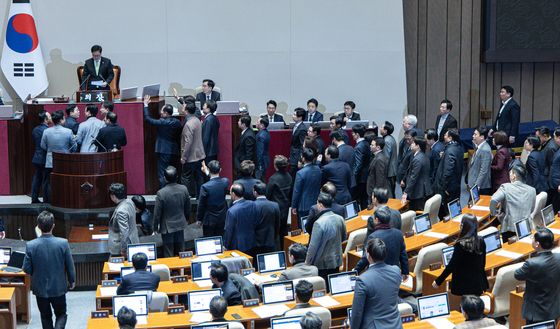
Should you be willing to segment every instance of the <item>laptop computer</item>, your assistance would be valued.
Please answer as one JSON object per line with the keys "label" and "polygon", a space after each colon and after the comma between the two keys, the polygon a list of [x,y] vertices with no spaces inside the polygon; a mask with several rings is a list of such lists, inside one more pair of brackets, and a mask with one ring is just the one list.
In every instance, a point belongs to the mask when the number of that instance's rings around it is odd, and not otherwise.
{"label": "laptop computer", "polygon": [[0,118],[12,118],[14,115],[13,106],[11,105],[0,105]]}
{"label": "laptop computer", "polygon": [[138,87],[133,87],[129,88],[125,88],[121,89],[120,96],[121,101],[128,100],[135,100],[137,99],[137,95]]}
{"label": "laptop computer", "polygon": [[330,129],[330,126],[331,122],[329,121],[318,121],[320,122],[315,122],[314,125],[318,126],[322,129]]}
{"label": "laptop computer", "polygon": [[128,258],[127,258],[129,262],[132,262],[132,257],[137,253],[143,253],[147,255],[148,261],[155,261],[157,258],[157,253],[156,244],[154,243],[142,243],[138,244],[131,244],[127,245],[127,252]]}
{"label": "laptop computer", "polygon": [[454,248],[455,247],[451,246],[442,249],[442,258],[443,264],[446,268],[447,267],[451,259],[453,254]]}
{"label": "laptop computer", "polygon": [[299,217],[299,223],[300,227],[304,233],[309,233],[306,230],[305,226],[307,223],[309,216],[302,216],[304,217]]}
{"label": "laptop computer", "polygon": [[[130,267],[128,266],[126,267],[121,267],[121,278],[123,278],[125,276],[135,272],[136,271],[134,267]],[[152,272],[152,266],[150,265],[149,264],[146,268],[147,271]]]}
{"label": "laptop computer", "polygon": [[431,229],[431,222],[429,218],[429,214],[427,213],[415,217],[414,222],[414,223],[416,234],[420,234]]}
{"label": "laptop computer", "polygon": [[211,266],[215,264],[219,264],[220,262],[221,261],[214,260],[211,260],[207,261],[193,261],[191,264],[191,270],[192,280],[194,281],[209,280],[210,276]]}
{"label": "laptop computer", "polygon": [[299,316],[284,317],[276,318],[272,318],[271,321],[271,329],[301,329],[300,321],[302,317],[301,315]]}
{"label": "laptop computer", "polygon": [[188,308],[189,312],[208,311],[210,302],[215,296],[222,296],[222,290],[218,288],[218,289],[201,290],[195,291],[191,291],[187,292]]}
{"label": "laptop computer", "polygon": [[223,253],[223,244],[221,236],[213,236],[215,237],[210,237],[195,239],[195,254],[198,256],[210,255],[214,255]]}
{"label": "laptop computer", "polygon": [[357,216],[360,210],[360,207],[357,201],[353,201],[348,203],[343,206],[344,208],[345,220],[348,220],[353,218]]}
{"label": "laptop computer", "polygon": [[552,204],[547,206],[541,210],[541,214],[543,222],[543,224],[545,227],[551,224],[555,221],[555,216],[553,206]]}
{"label": "laptop computer", "polygon": [[531,223],[529,219],[524,219],[526,220],[522,220],[515,223],[515,228],[518,239],[519,240],[520,240],[531,235]]}
{"label": "laptop computer", "polygon": [[229,324],[227,323],[218,323],[216,324],[207,324],[197,325],[193,325],[189,328],[194,329],[229,329]]}
{"label": "laptop computer", "polygon": [[369,125],[369,121],[367,120],[360,120],[358,121],[350,121],[346,122],[346,129],[351,129],[355,126],[360,125],[360,124],[365,126],[367,129]]}
{"label": "laptop computer", "polygon": [[282,122],[270,122],[268,127],[266,128],[270,131],[277,130],[282,130],[286,128],[284,123]]}
{"label": "laptop computer", "polygon": [[116,318],[120,309],[125,306],[128,308],[133,310],[136,314],[137,320],[140,323],[147,323],[148,307],[148,298],[147,294],[138,294],[136,295],[127,295],[113,296],[113,314]]}
{"label": "laptop computer", "polygon": [[0,247],[0,265],[8,264],[10,259],[11,252],[11,248],[9,247]]}
{"label": "laptop computer", "polygon": [[353,308],[349,308],[348,307],[347,312],[348,323],[351,323],[352,309]]}
{"label": "laptop computer", "polygon": [[460,199],[458,198],[448,203],[447,205],[449,213],[449,217],[450,219],[454,219],[462,215],[462,209],[460,201]]}
{"label": "laptop computer", "polygon": [[25,256],[24,252],[15,251],[11,251],[10,257],[7,266],[2,269],[3,271],[7,272],[16,273],[22,271]]}
{"label": "laptop computer", "polygon": [[295,300],[294,289],[293,281],[281,281],[283,282],[268,283],[262,285],[262,298],[265,305],[269,304],[290,302]]}
{"label": "laptop computer", "polygon": [[263,254],[257,254],[257,259],[258,271],[261,273],[265,273],[277,271],[284,270],[286,269],[285,252],[280,250],[279,252],[275,252]]}
{"label": "laptop computer", "polygon": [[423,320],[438,317],[449,316],[450,312],[448,297],[448,293],[444,293],[421,297],[417,298],[418,316],[420,320]]}
{"label": "laptop computer", "polygon": [[237,114],[239,113],[239,106],[240,102],[238,101],[219,101],[215,102],[217,103],[216,115]]}
{"label": "laptop computer", "polygon": [[347,293],[354,291],[357,275],[356,271],[350,271],[346,272],[343,272],[335,274],[328,275],[328,281],[330,289],[331,295],[335,295]]}
{"label": "laptop computer", "polygon": [[555,320],[548,320],[550,321],[546,321],[522,326],[521,329],[556,329]]}
{"label": "laptop computer", "polygon": [[501,248],[502,244],[500,234],[497,230],[496,232],[491,233],[482,237],[486,245],[486,254],[488,254],[492,252]]}
{"label": "laptop computer", "polygon": [[147,95],[151,97],[155,97],[159,96],[160,86],[160,84],[151,84],[153,85],[148,85],[143,87],[142,92],[142,98],[143,98]]}
{"label": "laptop computer", "polygon": [[474,186],[470,188],[470,194],[473,206],[474,205],[476,205],[480,199],[479,189],[477,185],[475,184]]}

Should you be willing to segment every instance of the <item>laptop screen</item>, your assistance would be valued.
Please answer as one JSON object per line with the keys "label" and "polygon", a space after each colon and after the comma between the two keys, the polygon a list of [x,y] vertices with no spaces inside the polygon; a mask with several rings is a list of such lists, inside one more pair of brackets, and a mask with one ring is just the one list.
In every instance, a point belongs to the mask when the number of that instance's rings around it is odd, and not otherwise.
{"label": "laptop screen", "polygon": [[344,208],[345,220],[347,220],[355,217],[359,215],[358,214],[360,210],[360,208],[356,200],[351,202],[346,204],[345,203]]}
{"label": "laptop screen", "polygon": [[266,304],[285,302],[294,301],[294,296],[293,281],[282,281],[284,282],[271,283],[262,285],[262,291],[263,303]]}
{"label": "laptop screen", "polygon": [[261,273],[283,270],[286,269],[285,254],[284,250],[279,252],[276,252],[264,254],[258,254],[257,259],[258,271]]}
{"label": "laptop screen", "polygon": [[288,317],[276,318],[271,319],[271,329],[301,329],[300,321],[302,316],[296,316],[292,317]]}
{"label": "laptop screen", "polygon": [[[135,268],[133,267],[121,267],[121,278],[125,276],[135,272]],[[152,266],[148,265],[146,269],[148,272],[152,272]]]}
{"label": "laptop screen", "polygon": [[450,314],[450,312],[447,293],[442,293],[429,296],[423,297],[418,298],[417,302],[418,306],[418,315],[420,320],[428,319],[433,317],[446,316]]}
{"label": "laptop screen", "polygon": [[451,246],[443,249],[442,250],[442,257],[444,266],[447,267],[451,259],[453,254],[454,248],[455,247]]}
{"label": "laptop screen", "polygon": [[197,325],[193,325],[192,324],[191,329],[229,329],[229,324],[227,323],[221,323],[219,324],[211,324]]}
{"label": "laptop screen", "polygon": [[8,266],[21,269],[22,267],[23,269],[23,264],[25,256],[25,253],[23,252],[16,251],[12,251],[10,256],[9,261],[7,265]]}
{"label": "laptop screen", "polygon": [[351,323],[352,309],[353,308],[348,308],[347,311],[348,322]]}
{"label": "laptop screen", "polygon": [[121,308],[125,306],[130,309],[134,310],[137,316],[144,316],[148,315],[148,298],[146,294],[141,295],[133,295],[113,296],[113,314],[116,316]]}
{"label": "laptop screen", "polygon": [[219,261],[213,260],[212,261],[194,262],[191,263],[191,268],[192,280],[195,281],[202,280],[206,280],[210,279],[210,275],[211,267],[214,263],[215,264],[219,263]]}
{"label": "laptop screen", "polygon": [[541,210],[541,214],[543,219],[544,225],[545,226],[547,226],[553,223],[555,219],[553,205],[551,204]]}
{"label": "laptop screen", "polygon": [[492,233],[484,236],[483,239],[486,245],[486,254],[490,253],[496,250],[501,248],[502,246],[501,240],[499,232],[494,232]]}
{"label": "laptop screen", "polygon": [[210,289],[208,290],[189,291],[187,296],[188,300],[188,308],[190,312],[204,311],[208,311],[210,302],[213,297],[222,295],[222,289]]}
{"label": "laptop screen", "polygon": [[429,214],[425,214],[418,216],[416,216],[414,222],[416,233],[419,234],[431,229],[431,222],[429,218]]}
{"label": "laptop screen", "polygon": [[556,328],[554,320],[550,320],[548,321],[536,323],[529,325],[522,326],[521,329],[554,329]]}
{"label": "laptop screen", "polygon": [[155,243],[144,243],[140,244],[129,244],[127,247],[128,262],[132,262],[132,257],[137,253],[143,253],[147,256],[149,261],[152,261],[157,259],[157,251]]}
{"label": "laptop screen", "polygon": [[531,233],[531,224],[529,220],[525,219],[526,220],[522,220],[515,223],[516,234],[517,234],[519,240],[524,238],[530,235]]}
{"label": "laptop screen", "polygon": [[351,292],[354,291],[357,275],[356,271],[347,271],[349,272],[344,272],[336,274],[332,274],[328,276],[328,280],[331,293],[333,295]]}
{"label": "laptop screen", "polygon": [[462,211],[460,201],[458,198],[448,203],[448,207],[449,213],[451,219],[461,215]]}
{"label": "laptop screen", "polygon": [[213,237],[209,237],[205,238],[195,239],[195,252],[197,256],[199,256],[219,254],[223,252],[223,245],[221,236],[215,236]]}
{"label": "laptop screen", "polygon": [[11,252],[11,248],[9,247],[0,247],[0,264],[8,264],[8,263],[10,259]]}
{"label": "laptop screen", "polygon": [[470,190],[471,198],[473,202],[473,205],[478,203],[479,199],[480,201],[480,196],[478,186],[475,184]]}
{"label": "laptop screen", "polygon": [[309,216],[304,216],[299,218],[300,224],[299,222],[300,226],[300,227],[304,233],[307,233],[306,228],[305,229],[306,225],[306,224],[308,220]]}

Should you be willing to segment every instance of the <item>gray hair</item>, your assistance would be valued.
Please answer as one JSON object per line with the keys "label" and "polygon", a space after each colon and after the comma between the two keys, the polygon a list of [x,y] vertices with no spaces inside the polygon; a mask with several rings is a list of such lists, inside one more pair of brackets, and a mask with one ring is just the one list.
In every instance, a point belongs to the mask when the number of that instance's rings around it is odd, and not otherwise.
{"label": "gray hair", "polygon": [[412,114],[409,114],[404,117],[405,121],[414,127],[416,127],[418,121],[416,116]]}

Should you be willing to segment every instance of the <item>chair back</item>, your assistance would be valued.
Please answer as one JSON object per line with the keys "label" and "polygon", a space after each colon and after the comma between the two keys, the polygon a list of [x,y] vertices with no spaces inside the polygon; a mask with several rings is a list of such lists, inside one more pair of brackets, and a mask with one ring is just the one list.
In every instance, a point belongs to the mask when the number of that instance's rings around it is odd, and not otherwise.
{"label": "chair back", "polygon": [[164,264],[155,264],[153,265],[152,266],[152,273],[156,274],[160,277],[160,281],[169,281],[170,279],[170,270],[168,266]]}
{"label": "chair back", "polygon": [[442,198],[440,194],[435,194],[435,195],[428,199],[425,203],[424,209],[424,213],[428,213],[432,225],[440,221],[438,215],[442,200]]}
{"label": "chair back", "polygon": [[169,304],[169,300],[167,294],[163,292],[152,292],[151,296],[152,296],[151,300],[149,304],[149,312],[167,312]]}
{"label": "chair back", "polygon": [[482,237],[487,235],[498,231],[497,227],[491,226],[488,227],[478,232],[478,236]]}
{"label": "chair back", "polygon": [[413,313],[413,309],[411,305],[407,303],[399,303],[398,306],[399,313],[401,316],[406,315],[412,315]]}
{"label": "chair back", "polygon": [[367,237],[366,236],[367,232],[367,228],[363,228],[352,232],[349,235],[346,247],[344,253],[346,254],[352,250],[356,249],[357,246],[364,243]]}
{"label": "chair back", "polygon": [[415,211],[411,210],[410,210],[401,214],[401,223],[402,221],[401,230],[404,234],[405,233],[413,230],[414,223],[414,219],[416,215]]}
{"label": "chair back", "polygon": [[547,199],[548,195],[547,193],[543,191],[536,196],[535,202],[535,206],[533,211],[531,214],[533,228],[537,227],[538,226],[544,226],[544,220],[543,220],[541,211],[544,207],[546,204]]}
{"label": "chair back", "polygon": [[328,308],[322,307],[310,307],[308,308],[293,309],[286,312],[285,315],[286,317],[290,316],[294,316],[305,315],[308,311],[316,315],[321,319],[322,323],[321,329],[329,329],[331,325],[331,314]]}
{"label": "chair back", "polygon": [[[121,67],[117,65],[113,65],[114,78],[113,79],[109,85],[112,92],[113,99],[114,98],[119,98],[120,96],[120,83],[121,71]],[[79,88],[80,84],[81,86],[84,67],[85,66],[81,65],[77,67],[78,87]]]}
{"label": "chair back", "polygon": [[524,263],[522,262],[502,267],[498,270],[495,283],[492,292],[494,296],[494,313],[490,316],[495,317],[505,316],[505,315],[509,314],[510,298],[510,292],[516,288],[521,282],[515,279],[514,274],[515,270],[521,268]]}
{"label": "chair back", "polygon": [[242,300],[255,299],[259,299],[259,294],[257,290],[253,284],[249,280],[243,276],[237,273],[229,272],[228,278],[230,279],[240,292]]}
{"label": "chair back", "polygon": [[417,261],[415,265],[414,271],[416,283],[416,290],[411,293],[418,294],[422,292],[422,270],[429,268],[429,265],[433,263],[440,262],[442,258],[442,249],[448,247],[448,245],[440,242],[433,245],[427,246],[421,249],[420,250],[417,257]]}
{"label": "chair back", "polygon": [[317,276],[313,276],[311,277],[305,277],[297,279],[294,279],[293,282],[294,287],[296,286],[298,282],[304,280],[310,282],[313,286],[313,291],[326,290],[326,285],[325,280],[321,277]]}

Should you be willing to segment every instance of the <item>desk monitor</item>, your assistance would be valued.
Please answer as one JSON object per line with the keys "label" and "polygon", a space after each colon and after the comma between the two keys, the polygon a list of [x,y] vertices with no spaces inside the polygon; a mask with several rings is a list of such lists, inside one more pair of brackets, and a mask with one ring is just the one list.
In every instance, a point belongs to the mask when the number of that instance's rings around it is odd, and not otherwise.
{"label": "desk monitor", "polygon": [[353,201],[344,205],[344,208],[345,220],[348,220],[358,216],[359,210],[360,212],[360,207],[357,201]]}
{"label": "desk monitor", "polygon": [[442,251],[443,266],[447,267],[452,257],[454,251],[454,247],[452,246],[441,249],[443,250]]}
{"label": "desk monitor", "polygon": [[283,281],[279,282],[264,284],[262,286],[262,296],[264,304],[279,303],[289,302],[295,300],[294,293],[294,288],[293,281]]}
{"label": "desk monitor", "polygon": [[277,130],[282,130],[286,128],[284,122],[270,122],[268,128],[266,128],[270,131]]}
{"label": "desk monitor", "polygon": [[480,197],[478,185],[475,184],[474,186],[470,188],[470,194],[473,206],[474,205],[476,205],[480,199]]}
{"label": "desk monitor", "polygon": [[522,326],[521,329],[554,329],[556,328],[555,321],[553,320],[548,320],[550,321],[546,321]]}
{"label": "desk monitor", "polygon": [[515,223],[515,227],[516,233],[518,237],[518,240],[520,240],[530,235],[531,235],[531,223],[529,219],[524,219],[526,220],[522,220]]}
{"label": "desk monitor", "polygon": [[367,129],[369,125],[369,121],[367,120],[359,120],[357,121],[350,121],[346,122],[345,130],[346,129],[351,129],[355,126],[360,125],[358,124],[364,125]]}
{"label": "desk monitor", "polygon": [[151,97],[155,97],[159,96],[160,86],[160,84],[155,84],[151,85],[148,85],[143,87],[142,94],[142,98],[143,98],[147,95]]}
{"label": "desk monitor", "polygon": [[153,261],[157,259],[157,253],[156,244],[154,243],[142,243],[138,244],[129,244],[127,247],[128,262],[132,262],[132,258],[134,254],[142,252],[143,253],[147,256],[149,261]]}
{"label": "desk monitor", "polygon": [[195,290],[187,292],[188,308],[189,312],[208,311],[210,302],[213,297],[222,295],[222,290],[218,288],[219,289],[199,290],[195,291]]}
{"label": "desk monitor", "polygon": [[211,255],[220,254],[223,252],[223,244],[221,236],[213,236],[215,237],[210,237],[195,239],[195,252],[197,256]]}
{"label": "desk monitor", "polygon": [[147,294],[142,294],[140,295],[129,295],[113,296],[113,314],[116,316],[121,308],[125,306],[130,309],[134,310],[137,316],[148,316],[148,299]]}
{"label": "desk monitor", "polygon": [[[121,273],[120,277],[122,278],[125,276],[135,272],[136,271],[134,267],[121,267]],[[152,272],[152,266],[148,265],[146,269],[148,272]]]}
{"label": "desk monitor", "polygon": [[263,254],[257,254],[257,260],[258,270],[260,273],[264,273],[278,271],[286,269],[285,252],[280,250],[279,252],[275,252]]}
{"label": "desk monitor", "polygon": [[545,227],[551,224],[555,221],[555,218],[553,206],[552,204],[547,206],[541,210],[542,220],[543,218],[543,224]]}
{"label": "desk monitor", "polygon": [[423,297],[419,297],[417,300],[418,312],[418,316],[420,320],[449,315],[450,311],[447,293],[442,293]]}
{"label": "desk monitor", "polygon": [[239,107],[240,102],[238,101],[217,101],[216,103],[217,105],[216,114],[220,115],[229,114],[239,114],[239,110],[240,106]]}
{"label": "desk monitor", "polygon": [[414,222],[416,233],[418,234],[422,233],[431,229],[431,222],[429,217],[429,213],[427,213],[415,217]]}
{"label": "desk monitor", "polygon": [[210,273],[211,267],[213,264],[217,264],[221,262],[216,260],[212,260],[210,261],[203,261],[201,262],[197,261],[193,261],[191,264],[191,269],[192,279],[193,281],[206,280],[210,279]]}
{"label": "desk monitor", "polygon": [[0,265],[7,264],[8,264],[10,259],[11,253],[11,248],[9,247],[0,247]]}
{"label": "desk monitor", "polygon": [[319,122],[315,122],[314,125],[318,126],[322,129],[330,129],[330,126],[331,122],[329,121],[317,121]]}
{"label": "desk monitor", "polygon": [[462,214],[462,209],[460,201],[460,199],[458,198],[448,203],[447,205],[449,213],[450,219],[452,219]]}
{"label": "desk monitor", "polygon": [[197,325],[193,325],[189,328],[194,329],[229,329],[229,324],[227,323],[218,323],[216,324],[207,324]]}
{"label": "desk monitor", "polygon": [[486,254],[490,253],[501,248],[502,246],[500,234],[497,230],[496,232],[491,233],[482,237],[486,245]]}
{"label": "desk monitor", "polygon": [[121,101],[128,100],[136,100],[137,98],[137,93],[138,87],[132,87],[130,88],[125,88],[121,89],[120,95],[120,99]]}
{"label": "desk monitor", "polygon": [[308,220],[309,216],[302,216],[304,217],[299,217],[299,223],[301,230],[302,228],[303,233],[308,233],[305,228]]}
{"label": "desk monitor", "polygon": [[330,289],[332,295],[342,294],[354,291],[357,275],[356,271],[349,271],[347,272],[340,272],[342,273],[328,275],[328,281]]}
{"label": "desk monitor", "polygon": [[10,267],[20,269],[24,268],[23,267],[24,260],[25,256],[24,252],[15,251],[11,251],[10,257],[7,266]]}
{"label": "desk monitor", "polygon": [[300,321],[302,317],[301,315],[299,316],[275,318],[271,318],[271,329],[301,329]]}

